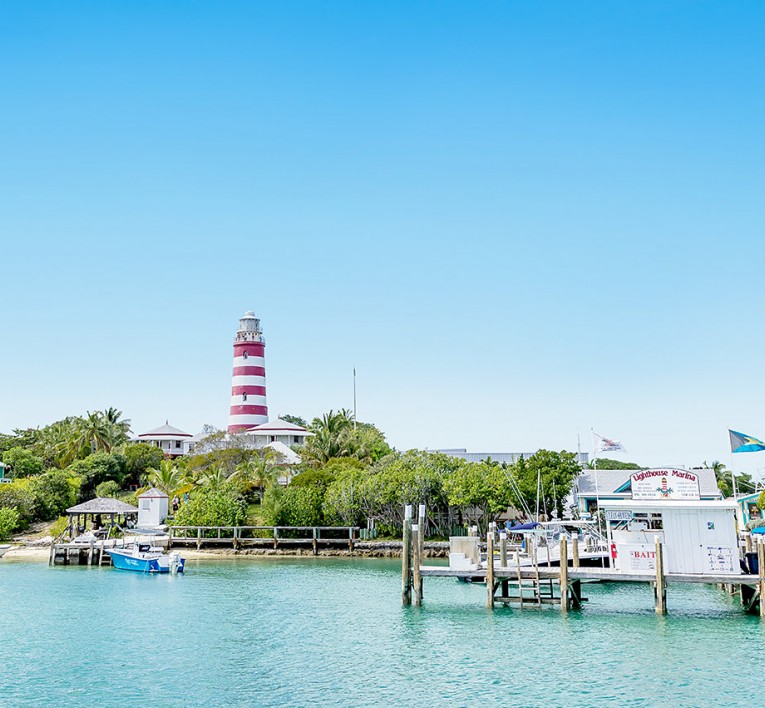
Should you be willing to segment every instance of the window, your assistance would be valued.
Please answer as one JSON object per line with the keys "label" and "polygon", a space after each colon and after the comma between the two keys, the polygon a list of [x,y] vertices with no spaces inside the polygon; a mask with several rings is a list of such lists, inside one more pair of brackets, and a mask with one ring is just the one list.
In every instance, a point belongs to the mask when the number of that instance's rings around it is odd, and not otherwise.
{"label": "window", "polygon": [[248,358],[248,352],[246,349],[243,353],[243,358],[246,359]]}
{"label": "window", "polygon": [[176,441],[175,445],[176,449],[180,449],[181,447],[181,441]]}
{"label": "window", "polygon": [[294,444],[298,444],[300,441],[300,440],[299,436],[295,435],[297,436],[293,436],[293,442]]}
{"label": "window", "polygon": [[242,395],[243,399],[243,401],[247,401],[247,393],[243,393]]}
{"label": "window", "polygon": [[273,435],[269,437],[271,437],[271,442],[275,442],[276,440],[276,436]]}

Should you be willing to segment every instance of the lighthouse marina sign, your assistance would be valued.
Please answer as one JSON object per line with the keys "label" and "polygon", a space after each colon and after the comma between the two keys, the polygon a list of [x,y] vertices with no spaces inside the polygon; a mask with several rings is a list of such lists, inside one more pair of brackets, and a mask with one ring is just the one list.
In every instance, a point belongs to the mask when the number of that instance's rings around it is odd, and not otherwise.
{"label": "lighthouse marina sign", "polygon": [[672,468],[654,469],[642,470],[631,475],[631,481],[632,499],[637,500],[700,500],[699,476],[691,471]]}

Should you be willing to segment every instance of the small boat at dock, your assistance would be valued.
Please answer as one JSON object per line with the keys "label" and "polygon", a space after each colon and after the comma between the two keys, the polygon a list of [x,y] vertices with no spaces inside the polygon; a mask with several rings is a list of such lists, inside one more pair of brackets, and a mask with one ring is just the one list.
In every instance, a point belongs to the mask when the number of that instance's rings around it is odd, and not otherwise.
{"label": "small boat at dock", "polygon": [[177,553],[164,554],[163,549],[145,544],[135,544],[131,547],[104,549],[110,556],[114,567],[118,569],[146,573],[183,573],[186,560]]}
{"label": "small boat at dock", "polygon": [[8,544],[0,544],[0,558],[2,558],[4,554],[12,548],[12,545]]}

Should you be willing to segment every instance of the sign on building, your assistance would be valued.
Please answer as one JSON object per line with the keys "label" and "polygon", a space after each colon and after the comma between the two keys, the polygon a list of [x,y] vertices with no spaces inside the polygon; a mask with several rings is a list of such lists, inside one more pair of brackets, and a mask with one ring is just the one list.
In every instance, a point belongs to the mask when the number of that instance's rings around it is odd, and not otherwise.
{"label": "sign on building", "polygon": [[699,476],[691,471],[669,468],[667,469],[652,469],[639,471],[631,475],[632,498],[642,500],[669,499],[680,500],[700,500]]}

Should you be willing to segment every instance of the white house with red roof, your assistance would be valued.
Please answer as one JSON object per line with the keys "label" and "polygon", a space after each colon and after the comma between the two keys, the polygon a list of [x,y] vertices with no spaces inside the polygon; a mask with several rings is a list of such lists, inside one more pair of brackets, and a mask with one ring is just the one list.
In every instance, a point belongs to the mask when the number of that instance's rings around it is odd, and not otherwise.
{"label": "white house with red roof", "polygon": [[169,426],[167,419],[165,425],[160,426],[137,436],[134,441],[153,445],[161,449],[167,458],[175,458],[187,454],[192,436],[192,435],[170,425]]}

